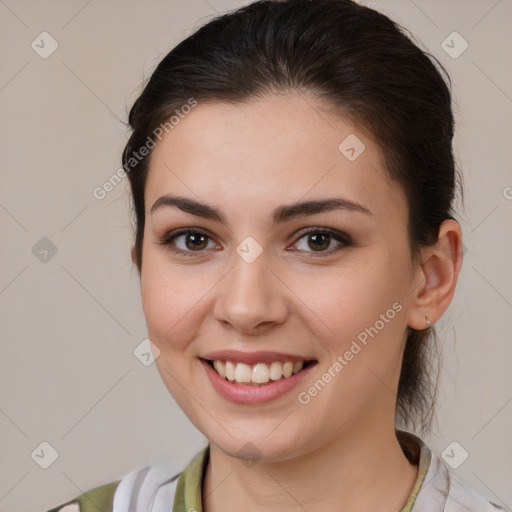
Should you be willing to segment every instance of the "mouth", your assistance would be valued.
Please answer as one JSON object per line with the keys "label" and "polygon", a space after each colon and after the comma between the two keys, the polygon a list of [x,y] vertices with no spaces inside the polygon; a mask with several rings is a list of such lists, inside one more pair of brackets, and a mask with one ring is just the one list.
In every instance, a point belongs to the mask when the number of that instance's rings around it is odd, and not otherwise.
{"label": "mouth", "polygon": [[234,384],[238,384],[244,386],[265,386],[278,381],[286,380],[304,371],[311,366],[317,364],[317,360],[306,360],[284,361],[258,362],[254,364],[249,364],[242,362],[231,361],[226,359],[211,359],[199,358],[211,367],[221,378]]}

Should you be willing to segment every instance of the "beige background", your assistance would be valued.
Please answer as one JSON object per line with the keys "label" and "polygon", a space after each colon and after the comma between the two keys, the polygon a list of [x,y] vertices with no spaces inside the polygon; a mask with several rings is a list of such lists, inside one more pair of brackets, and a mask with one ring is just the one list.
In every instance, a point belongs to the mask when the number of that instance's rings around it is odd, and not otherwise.
{"label": "beige background", "polygon": [[[126,179],[100,201],[92,193],[116,172],[127,133],[123,122],[144,78],[173,46],[211,16],[243,3],[229,0],[73,1],[0,0],[1,57],[0,62],[1,154],[0,221],[1,229],[0,306],[1,322],[0,399],[0,511],[42,511],[59,504],[93,487],[119,478],[139,465],[173,459],[180,470],[205,443],[170,397],[153,365],[145,367],[132,353],[147,335],[139,297],[138,276],[129,259],[131,232]],[[465,176],[466,203],[462,217],[467,253],[456,298],[440,327],[444,350],[438,429],[426,439],[440,453],[455,440],[470,456],[455,472],[491,499],[510,508],[512,504],[512,383],[510,378],[512,317],[511,227],[512,211],[512,80],[510,62],[512,10],[511,0],[384,0],[365,2],[398,20],[441,60],[453,77],[458,124],[456,152]],[[458,58],[451,58],[440,45],[455,30],[470,44]],[[45,30],[59,43],[56,51],[44,60],[30,47],[34,39],[40,52],[51,49],[51,40],[37,37]],[[48,442],[59,456],[46,470],[37,463],[48,463],[51,450],[40,443]],[[49,238],[58,252],[52,253],[43,237]],[[447,41],[458,51],[462,40]]]}

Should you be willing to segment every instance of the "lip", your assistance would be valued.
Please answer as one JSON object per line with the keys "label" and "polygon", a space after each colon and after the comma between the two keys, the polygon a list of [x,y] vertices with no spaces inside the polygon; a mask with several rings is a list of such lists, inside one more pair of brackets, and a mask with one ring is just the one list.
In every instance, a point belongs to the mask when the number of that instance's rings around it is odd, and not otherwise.
{"label": "lip", "polygon": [[275,361],[283,363],[289,361],[293,363],[300,361],[314,361],[314,357],[306,358],[296,355],[270,351],[244,352],[230,349],[211,352],[202,356],[202,359],[226,361],[231,361],[237,363],[244,363],[250,365],[254,365],[258,363],[267,363],[269,364]]}
{"label": "lip", "polygon": [[[229,381],[218,374],[210,365],[207,360],[199,358],[213,387],[219,395],[231,402],[238,404],[261,404],[273,401],[290,392],[298,386],[316,364],[316,362],[312,363],[302,370],[295,374],[287,378],[282,378],[276,381],[271,381],[267,384],[263,385],[253,385],[239,384]],[[223,359],[217,357],[218,353],[215,354],[216,359]]]}

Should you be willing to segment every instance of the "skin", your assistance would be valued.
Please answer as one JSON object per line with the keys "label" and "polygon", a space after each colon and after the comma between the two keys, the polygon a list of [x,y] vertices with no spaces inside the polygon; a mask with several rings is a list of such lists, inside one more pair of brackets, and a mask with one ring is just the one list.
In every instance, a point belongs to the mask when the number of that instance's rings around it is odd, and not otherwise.
{"label": "skin", "polygon": [[[150,338],[161,351],[156,363],[166,387],[193,423],[210,441],[210,460],[203,485],[203,507],[206,512],[306,510],[310,512],[330,510],[398,511],[405,505],[417,475],[417,467],[409,463],[396,440],[394,420],[396,393],[407,327],[426,329],[426,314],[434,324],[451,302],[461,262],[461,234],[459,224],[449,219],[442,224],[438,242],[413,259],[407,234],[407,203],[402,190],[385,172],[381,151],[368,134],[346,120],[332,115],[316,99],[290,93],[266,96],[243,105],[201,103],[154,148],[145,192],[146,220],[140,273],[142,301]],[[244,351],[275,350],[319,361],[301,387],[266,404],[240,406],[223,399],[213,388],[198,357],[223,348]],[[307,390],[350,346],[352,341],[398,301],[402,310],[305,406],[297,400],[298,392]],[[299,216],[274,226],[270,213],[280,205],[339,196],[366,206],[372,214],[341,209]],[[174,207],[162,207],[151,213],[151,207],[160,196],[169,193],[201,201],[221,210],[228,224],[192,215]],[[209,236],[199,252],[183,235],[173,242],[192,256],[179,255],[158,242],[173,230],[198,227]],[[300,231],[307,227],[330,228],[351,236],[354,245],[344,245],[334,238],[323,252]],[[349,134],[355,134],[367,147],[352,163],[337,148]],[[250,264],[235,252],[238,245],[251,235],[264,251]],[[248,466],[236,453],[249,442],[257,448],[256,463]]]}

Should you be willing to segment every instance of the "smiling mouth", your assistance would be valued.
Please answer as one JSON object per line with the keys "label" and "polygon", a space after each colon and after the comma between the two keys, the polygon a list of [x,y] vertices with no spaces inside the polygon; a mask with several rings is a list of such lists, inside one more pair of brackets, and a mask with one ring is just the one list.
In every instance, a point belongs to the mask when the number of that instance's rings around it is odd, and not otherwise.
{"label": "smiling mouth", "polygon": [[288,361],[284,362],[275,361],[271,363],[266,363],[262,362],[252,365],[225,360],[213,360],[203,359],[206,363],[224,379],[236,384],[261,386],[274,382],[292,377],[306,368],[318,362],[313,360],[309,361],[304,360],[295,362]]}

